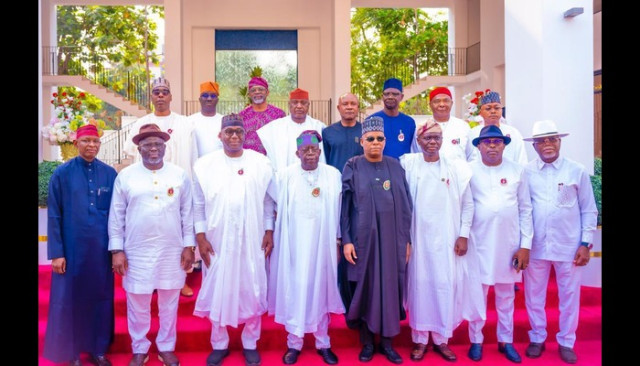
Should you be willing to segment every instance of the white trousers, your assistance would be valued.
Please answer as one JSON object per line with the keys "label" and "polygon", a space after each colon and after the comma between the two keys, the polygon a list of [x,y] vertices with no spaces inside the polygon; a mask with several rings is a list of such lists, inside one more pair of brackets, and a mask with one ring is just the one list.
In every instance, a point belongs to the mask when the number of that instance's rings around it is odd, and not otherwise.
{"label": "white trousers", "polygon": [[[244,328],[241,334],[241,338],[244,349],[250,349],[252,350],[257,348],[257,341],[259,340],[261,331],[261,320],[262,316],[260,315],[247,320],[244,324]],[[226,326],[221,326],[216,322],[212,322],[212,327],[210,340],[213,350],[223,350],[228,348],[229,342],[229,336]]]}
{"label": "white trousers", "polygon": [[[132,340],[132,349],[133,353],[147,353],[151,345],[151,343],[147,337],[151,321],[151,304],[152,294],[135,294],[126,292],[127,304],[127,314],[128,330]],[[180,293],[180,289],[170,290],[166,290],[158,289],[159,329],[156,341],[157,349],[162,352],[175,351],[176,335],[177,313]]]}
{"label": "white trousers", "polygon": [[411,330],[412,339],[414,343],[428,344],[429,336],[430,333],[435,345],[448,344],[448,338],[436,332],[430,331],[424,331],[412,329]]}
{"label": "white trousers", "polygon": [[572,262],[541,260],[531,259],[528,268],[524,271],[525,303],[531,329],[528,333],[531,342],[540,343],[544,342],[547,337],[546,327],[547,323],[545,308],[548,283],[551,267],[553,264],[558,288],[559,306],[559,331],[556,335],[557,344],[566,347],[573,348],[575,342],[579,316],[581,276],[583,267],[575,266]]}
{"label": "white trousers", "polygon": [[[322,319],[318,325],[317,331],[313,332],[315,339],[315,345],[316,349],[330,348],[330,338],[328,335],[328,329],[330,321],[330,314],[325,314]],[[303,345],[304,337],[299,337],[292,333],[288,333],[287,340],[287,344],[288,348],[292,348],[297,350],[301,350]]]}
{"label": "white trousers", "polygon": [[[497,283],[494,285],[495,299],[495,305],[498,317],[497,334],[498,342],[513,343],[513,326],[514,304],[515,294],[514,287],[514,283]],[[469,337],[471,343],[483,343],[483,338],[482,329],[486,320],[469,321]],[[490,285],[483,284],[484,302],[486,308],[488,291]]]}

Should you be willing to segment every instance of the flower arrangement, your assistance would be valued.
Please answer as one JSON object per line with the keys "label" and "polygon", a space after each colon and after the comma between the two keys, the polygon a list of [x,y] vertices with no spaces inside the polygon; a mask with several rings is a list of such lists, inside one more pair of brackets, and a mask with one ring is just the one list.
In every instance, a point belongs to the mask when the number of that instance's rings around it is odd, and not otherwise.
{"label": "flower arrangement", "polygon": [[477,91],[473,94],[471,93],[467,94],[462,97],[463,101],[467,104],[467,110],[464,115],[465,120],[469,123],[470,127],[474,127],[483,121],[483,118],[479,115],[480,113],[481,101],[482,97],[491,91],[489,88],[484,91]]}
{"label": "flower arrangement", "polygon": [[61,145],[67,143],[72,143],[76,136],[76,130],[80,127],[86,124],[92,124],[97,127],[99,135],[101,136],[106,125],[103,120],[93,118],[88,111],[87,106],[82,102],[86,100],[86,94],[81,92],[76,95],[74,92],[62,92],[61,94],[53,93],[53,98],[51,102],[54,106],[53,118],[51,120],[49,126],[45,127],[43,131],[43,137],[51,144]]}

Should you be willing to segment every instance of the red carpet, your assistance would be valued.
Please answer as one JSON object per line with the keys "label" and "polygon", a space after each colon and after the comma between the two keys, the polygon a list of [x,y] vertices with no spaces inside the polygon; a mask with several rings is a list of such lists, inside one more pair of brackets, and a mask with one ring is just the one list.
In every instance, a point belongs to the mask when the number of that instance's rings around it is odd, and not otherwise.
{"label": "red carpet", "polygon": [[[201,273],[193,273],[188,280],[196,295],[190,298],[181,297],[180,301],[176,353],[183,366],[201,366],[206,364],[206,357],[211,352],[209,321],[192,315],[201,277]],[[597,366],[602,364],[601,288],[582,287],[581,300],[580,323],[577,332],[577,340],[574,348],[578,356],[577,365]],[[555,334],[558,330],[557,289],[552,274],[547,296],[548,336],[546,350],[539,359],[529,359],[524,354],[528,341],[527,333],[529,326],[525,308],[523,290],[516,292],[514,343],[522,358],[522,365],[556,366],[565,364],[559,359]],[[497,351],[496,328],[497,317],[495,312],[493,290],[489,291],[487,322],[483,331],[485,337],[483,358],[479,363],[471,361],[466,355],[469,345],[466,321],[457,329],[448,344],[458,357],[457,365],[514,365]],[[382,354],[376,354],[371,362],[361,363],[357,360],[360,349],[358,332],[347,328],[342,315],[333,315],[330,329],[332,347],[342,365],[392,365]],[[121,286],[121,279],[116,275],[115,309],[116,317],[115,340],[111,347],[108,355],[114,366],[126,366],[131,358],[130,338],[127,331],[125,293]],[[264,315],[262,325],[262,334],[257,346],[262,358],[262,365],[282,365],[281,359],[286,349],[286,332],[283,326],[274,322],[272,317]],[[39,266],[39,355],[42,353],[47,320],[50,279],[50,266]],[[231,353],[222,364],[227,366],[244,365],[244,359],[241,352],[240,329],[229,328]],[[404,320],[401,334],[394,339],[394,345],[404,359],[405,364],[415,364],[408,357],[412,346],[409,324]],[[305,336],[305,345],[297,363],[306,366],[325,365],[320,356],[315,353],[313,336],[309,334]],[[452,365],[430,349],[424,359],[416,364]],[[156,296],[152,302],[152,322],[149,338],[153,343],[158,328]],[[157,359],[157,350],[154,343],[151,348],[148,366],[159,366],[163,364]],[[55,364],[39,356],[39,364],[46,366]],[[88,365],[89,360],[82,360]]]}

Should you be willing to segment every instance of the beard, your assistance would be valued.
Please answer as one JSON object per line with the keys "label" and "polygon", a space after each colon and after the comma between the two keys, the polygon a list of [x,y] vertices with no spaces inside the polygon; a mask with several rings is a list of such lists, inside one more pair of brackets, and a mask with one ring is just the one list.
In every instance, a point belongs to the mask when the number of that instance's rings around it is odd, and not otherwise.
{"label": "beard", "polygon": [[265,102],[266,98],[265,96],[255,96],[251,97],[251,99],[254,104],[261,104]]}

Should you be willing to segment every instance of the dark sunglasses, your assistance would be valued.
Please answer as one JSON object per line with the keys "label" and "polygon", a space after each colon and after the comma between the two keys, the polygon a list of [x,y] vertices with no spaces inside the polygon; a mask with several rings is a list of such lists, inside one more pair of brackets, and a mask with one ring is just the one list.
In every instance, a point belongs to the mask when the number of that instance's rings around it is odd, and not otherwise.
{"label": "dark sunglasses", "polygon": [[217,98],[217,95],[214,93],[203,93],[199,96],[204,99],[210,98],[213,99]]}
{"label": "dark sunglasses", "polygon": [[386,139],[385,138],[384,136],[378,136],[376,137],[370,136],[365,139],[368,142],[374,142],[372,141],[377,140],[378,142],[382,142]]}

